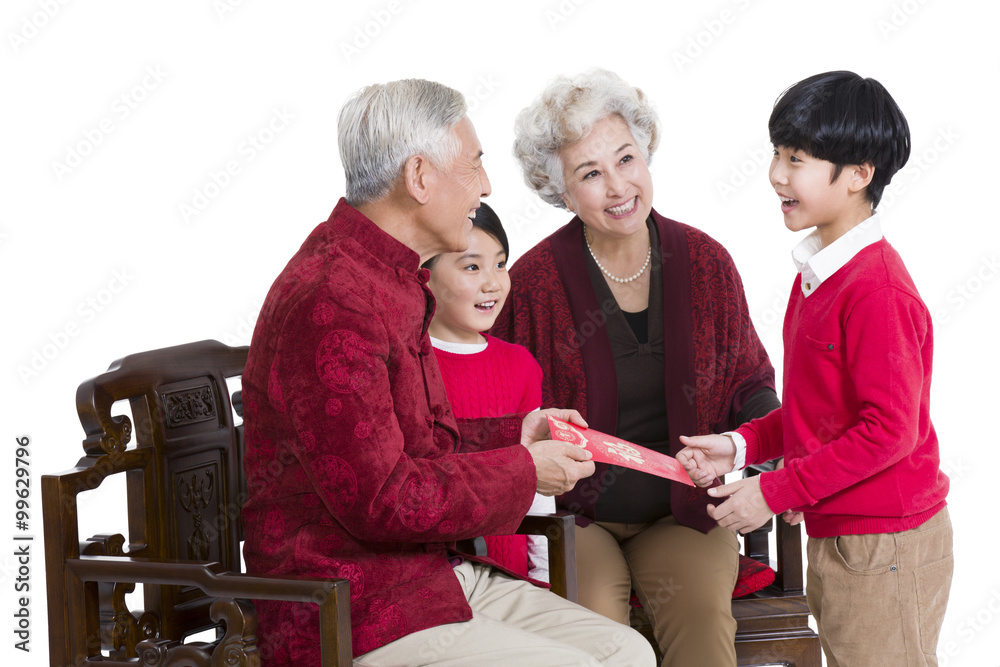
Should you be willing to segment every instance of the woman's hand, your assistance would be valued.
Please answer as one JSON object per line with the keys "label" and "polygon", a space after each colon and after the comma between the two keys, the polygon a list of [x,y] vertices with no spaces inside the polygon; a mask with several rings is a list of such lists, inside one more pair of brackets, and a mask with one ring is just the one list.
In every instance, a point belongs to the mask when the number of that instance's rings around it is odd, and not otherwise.
{"label": "woman's hand", "polygon": [[722,435],[712,435],[700,436],[680,436],[680,442],[686,446],[675,456],[698,487],[710,486],[716,478],[724,475],[732,471],[735,464],[736,446],[730,437]]}

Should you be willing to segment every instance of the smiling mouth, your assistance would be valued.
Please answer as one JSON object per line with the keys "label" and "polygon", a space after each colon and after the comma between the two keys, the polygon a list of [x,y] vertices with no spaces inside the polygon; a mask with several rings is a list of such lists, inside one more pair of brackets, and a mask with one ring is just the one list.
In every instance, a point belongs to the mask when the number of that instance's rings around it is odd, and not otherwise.
{"label": "smiling mouth", "polygon": [[638,197],[637,195],[630,200],[620,205],[604,209],[608,214],[615,217],[618,217],[630,214],[635,208]]}
{"label": "smiling mouth", "polygon": [[492,310],[497,303],[496,299],[491,301],[489,301],[476,304],[475,305],[476,310],[482,312],[488,312]]}
{"label": "smiling mouth", "polygon": [[787,213],[800,203],[795,199],[779,195],[781,202],[781,207],[782,211]]}

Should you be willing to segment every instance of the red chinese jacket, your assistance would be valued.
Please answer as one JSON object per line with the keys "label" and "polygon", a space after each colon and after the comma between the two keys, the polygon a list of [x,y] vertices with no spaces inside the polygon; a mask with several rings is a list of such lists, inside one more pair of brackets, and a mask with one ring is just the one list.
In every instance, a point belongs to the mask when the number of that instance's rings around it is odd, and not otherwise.
{"label": "red chinese jacket", "polygon": [[[536,485],[535,469],[527,449],[519,445],[520,418],[469,421],[462,430],[451,412],[427,331],[435,306],[418,256],[341,199],[328,220],[315,229],[273,284],[258,318],[242,383],[245,409],[245,467],[249,497],[243,508],[246,568],[253,573],[350,579],[352,639],[355,657],[420,629],[471,619],[472,613],[448,559],[456,541],[481,535],[514,533],[531,503]],[[313,604],[258,601],[260,649],[266,665],[310,665],[319,663],[318,610]]]}

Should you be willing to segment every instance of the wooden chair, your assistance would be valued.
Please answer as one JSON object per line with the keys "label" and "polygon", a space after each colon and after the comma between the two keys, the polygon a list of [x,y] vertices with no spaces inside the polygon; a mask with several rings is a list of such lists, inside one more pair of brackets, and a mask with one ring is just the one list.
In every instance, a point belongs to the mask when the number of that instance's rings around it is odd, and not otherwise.
{"label": "wooden chair", "polygon": [[[775,569],[775,580],[770,586],[744,597],[732,599],[732,613],[737,622],[735,641],[738,665],[744,667],[777,664],[793,667],[821,667],[821,648],[818,636],[808,625],[809,611],[803,588],[801,526],[790,526],[777,516],[771,522],[744,536],[744,555]],[[653,636],[650,620],[641,609],[632,609],[631,624],[649,639],[660,659],[658,645]],[[773,462],[748,467],[743,476],[748,477],[773,469]],[[770,561],[769,534],[776,524],[776,561]]]}
{"label": "wooden chair", "polygon": [[[247,492],[243,469],[243,434],[232,413],[239,402],[226,381],[242,374],[249,348],[232,348],[211,340],[131,355],[113,363],[107,372],[82,384],[77,391],[77,410],[86,435],[83,456],[72,470],[42,477],[46,577],[48,598],[50,665],[115,667],[129,665],[260,665],[256,644],[256,614],[250,599],[305,601],[320,605],[322,665],[350,665],[352,661],[348,580],[253,576],[240,573],[241,507]],[[80,541],[80,496],[116,475],[124,475],[126,491],[119,506],[127,510],[128,535],[100,534]],[[575,550],[571,516],[526,517],[522,532],[545,535],[549,540],[553,591],[576,600]],[[129,610],[124,597],[142,583],[144,610]],[[113,414],[113,404],[127,399],[133,418]],[[208,630],[209,640],[184,643],[186,638]]]}
{"label": "wooden chair", "polygon": [[[790,526],[780,517],[774,517],[770,522],[743,537],[745,555],[775,569],[775,580],[772,585],[748,596],[732,600],[732,613],[737,622],[736,646],[739,666],[754,666],[775,663],[798,667],[821,667],[821,647],[818,635],[808,626],[809,610],[804,591],[801,525]],[[749,466],[743,475],[748,478],[773,469],[773,463]],[[776,560],[771,562],[769,550],[769,532],[776,530]]]}

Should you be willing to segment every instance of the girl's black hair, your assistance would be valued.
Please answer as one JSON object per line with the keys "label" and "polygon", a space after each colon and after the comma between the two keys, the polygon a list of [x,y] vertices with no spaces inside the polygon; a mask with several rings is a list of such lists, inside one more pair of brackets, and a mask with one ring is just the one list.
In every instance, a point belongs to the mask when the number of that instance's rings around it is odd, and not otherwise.
{"label": "girl's black hair", "polygon": [[[474,227],[482,230],[491,236],[501,245],[505,255],[509,258],[509,245],[508,238],[501,222],[497,214],[489,205],[484,202],[480,202],[480,206],[477,210],[472,222]],[[422,266],[422,268],[430,269],[440,256],[439,254],[427,260]]]}
{"label": "girl's black hair", "polygon": [[892,177],[906,162],[910,153],[910,134],[907,122],[901,110],[885,88],[878,81],[847,71],[834,71],[811,76],[791,86],[776,101],[768,123],[770,138],[772,145],[804,151],[814,157],[831,162],[836,166],[830,182],[837,180],[844,166],[871,162],[876,169],[867,190],[867,196],[874,210]]}

